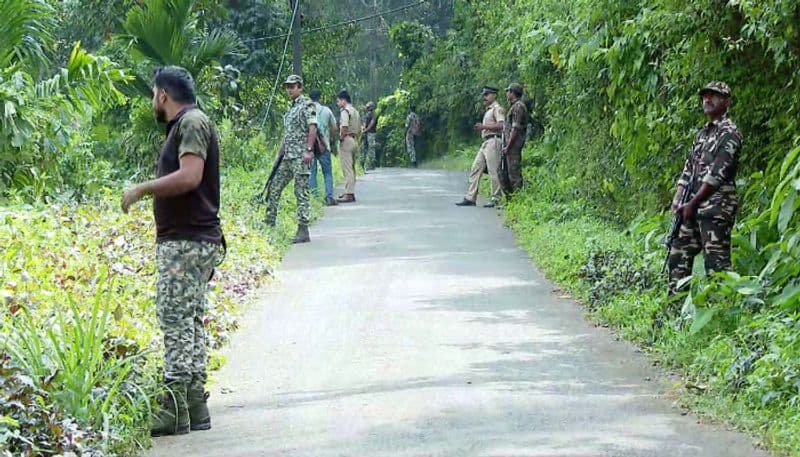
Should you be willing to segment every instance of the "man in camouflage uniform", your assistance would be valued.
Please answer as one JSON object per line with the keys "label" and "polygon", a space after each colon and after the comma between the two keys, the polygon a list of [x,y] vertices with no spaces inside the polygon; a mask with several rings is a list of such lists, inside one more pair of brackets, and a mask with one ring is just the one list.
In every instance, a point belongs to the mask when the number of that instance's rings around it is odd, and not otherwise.
{"label": "man in camouflage uniform", "polygon": [[[741,136],[736,126],[727,116],[731,101],[731,91],[725,82],[711,82],[699,92],[703,110],[709,121],[697,134],[689,156],[677,184],[677,189],[672,205],[673,211],[681,216],[682,222],[677,238],[673,243],[668,259],[670,293],[676,293],[679,281],[691,275],[694,257],[703,251],[706,272],[725,271],[731,269],[731,234],[738,205],[736,193],[735,180],[741,143]],[[691,198],[685,205],[679,205],[684,192],[689,192]]]}
{"label": "man in camouflage uniform", "polygon": [[505,176],[500,176],[505,192],[509,195],[522,187],[523,183],[521,164],[521,154],[525,143],[527,127],[529,116],[528,110],[522,99],[524,92],[523,87],[517,83],[511,83],[506,90],[506,93],[510,106],[507,118],[504,124],[504,146],[502,150],[502,159],[505,163],[507,171],[507,181]]}
{"label": "man in camouflage uniform", "polygon": [[405,138],[406,148],[412,167],[417,168],[417,160],[415,148],[415,136],[418,136],[420,132],[420,122],[416,112],[416,108],[414,105],[410,105],[408,115],[405,124],[406,133]]}
{"label": "man in camouflage uniform", "polygon": [[461,202],[456,203],[456,206],[475,206],[478,194],[480,181],[482,174],[487,171],[491,179],[491,189],[492,195],[491,199],[484,207],[496,207],[501,191],[501,183],[498,175],[499,171],[501,143],[501,133],[504,127],[505,115],[503,109],[496,100],[498,89],[486,85],[481,92],[486,108],[482,121],[474,125],[475,130],[480,133],[483,142],[475,158],[470,172],[468,190]]}
{"label": "man in camouflage uniform", "polygon": [[158,121],[167,123],[167,136],[157,163],[157,179],[137,185],[124,193],[121,204],[123,211],[127,213],[130,206],[145,196],[152,195],[157,232],[156,259],[158,277],[156,284],[156,311],[164,339],[164,375],[167,391],[161,410],[154,416],[151,435],[183,434],[193,430],[208,430],[211,426],[205,391],[207,354],[204,324],[207,286],[215,266],[221,258],[221,248],[224,244],[218,213],[220,198],[219,157],[218,135],[211,121],[195,104],[194,82],[188,71],[179,67],[164,67],[155,71],[152,104]]}
{"label": "man in camouflage uniform", "polygon": [[366,147],[366,154],[363,154],[362,167],[366,170],[371,170],[375,168],[376,164],[376,147],[375,143],[376,139],[377,123],[377,116],[375,110],[375,103],[370,101],[367,104],[365,108],[366,112],[364,123],[364,135]]}
{"label": "man in camouflage uniform", "polygon": [[276,159],[281,161],[268,189],[269,194],[265,221],[268,226],[274,227],[277,215],[282,191],[294,179],[294,191],[297,202],[297,213],[298,229],[292,243],[302,243],[310,241],[308,226],[310,219],[310,205],[309,192],[310,166],[314,157],[313,147],[317,134],[317,122],[316,105],[309,99],[303,95],[303,79],[297,75],[290,75],[285,82],[285,86],[292,103],[284,118],[284,140]]}

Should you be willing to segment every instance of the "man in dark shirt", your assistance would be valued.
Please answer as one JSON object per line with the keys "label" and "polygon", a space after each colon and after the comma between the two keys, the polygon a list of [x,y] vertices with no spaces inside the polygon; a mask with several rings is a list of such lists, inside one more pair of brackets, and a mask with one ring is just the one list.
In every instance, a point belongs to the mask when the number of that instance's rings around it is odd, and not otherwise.
{"label": "man in dark shirt", "polygon": [[207,284],[221,255],[221,247],[224,243],[218,213],[220,201],[219,148],[217,131],[208,118],[195,104],[194,82],[190,73],[183,68],[171,66],[155,70],[152,102],[155,115],[160,122],[167,122],[166,139],[158,159],[157,178],[135,186],[124,193],[121,205],[126,214],[130,206],[145,196],[152,195],[157,232],[156,245],[157,282],[156,311],[164,337],[164,374],[166,393],[161,410],[154,417],[151,429],[152,436],[187,433],[191,430],[207,430],[211,427],[204,386],[207,378],[206,369],[207,356],[204,326]]}
{"label": "man in dark shirt", "polygon": [[376,136],[378,119],[375,110],[375,103],[371,101],[366,104],[366,113],[364,123],[364,142],[366,147],[364,148],[365,154],[362,154],[362,167],[366,170],[373,170],[376,166]]}
{"label": "man in dark shirt", "polygon": [[[521,156],[526,137],[526,131],[529,115],[527,108],[522,100],[524,92],[523,87],[517,83],[511,83],[506,90],[507,98],[510,105],[507,117],[504,126],[504,144],[501,160],[505,161],[508,181],[504,185],[506,194],[511,194],[521,188],[523,184],[521,161]],[[501,175],[501,183],[507,181]]]}

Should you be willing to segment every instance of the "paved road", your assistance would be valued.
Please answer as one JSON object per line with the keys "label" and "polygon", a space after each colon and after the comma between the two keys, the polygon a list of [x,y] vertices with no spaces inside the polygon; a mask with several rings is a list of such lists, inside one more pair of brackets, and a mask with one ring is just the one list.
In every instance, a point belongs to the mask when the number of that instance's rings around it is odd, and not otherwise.
{"label": "paved road", "polygon": [[587,323],[575,303],[555,297],[552,286],[535,269],[491,209],[454,207],[464,188],[464,174],[435,171],[382,170],[359,181],[357,205],[330,208],[321,223],[312,228],[312,243],[293,248],[280,268],[279,283],[248,311],[245,326],[235,337],[210,402],[214,423],[211,431],[158,439],[152,457],[200,456],[219,457],[295,456],[313,457],[478,456],[580,457],[621,456],[761,456],[744,436],[701,424],[691,416],[683,416],[658,394],[662,386],[645,380],[658,375],[630,345],[614,341],[610,334]]}

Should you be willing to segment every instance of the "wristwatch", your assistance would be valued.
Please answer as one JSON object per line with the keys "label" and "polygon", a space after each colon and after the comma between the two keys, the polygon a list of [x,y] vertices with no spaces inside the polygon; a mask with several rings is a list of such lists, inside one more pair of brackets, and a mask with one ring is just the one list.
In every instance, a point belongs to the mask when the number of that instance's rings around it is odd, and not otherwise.
{"label": "wristwatch", "polygon": [[310,146],[306,146],[306,151],[308,152],[312,152],[313,148]]}

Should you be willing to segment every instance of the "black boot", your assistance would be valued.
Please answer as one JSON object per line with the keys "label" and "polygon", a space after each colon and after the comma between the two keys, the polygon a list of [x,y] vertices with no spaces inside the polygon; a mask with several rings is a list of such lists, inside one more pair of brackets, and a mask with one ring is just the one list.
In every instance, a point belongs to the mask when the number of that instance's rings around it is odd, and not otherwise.
{"label": "black boot", "polygon": [[455,203],[456,206],[460,206],[464,207],[469,206],[476,206],[476,202],[463,198],[461,202]]}
{"label": "black boot", "polygon": [[297,232],[293,240],[293,244],[305,243],[310,241],[310,236],[308,226],[304,224],[300,224],[298,227]]}
{"label": "black boot", "polygon": [[211,429],[211,419],[207,404],[207,400],[210,392],[206,392],[202,380],[198,377],[194,377],[187,391],[187,399],[188,411],[190,419],[190,428],[192,431],[207,430]]}
{"label": "black boot", "polygon": [[159,411],[153,416],[151,424],[151,436],[180,435],[189,433],[190,427],[190,421],[187,403],[187,394],[188,382],[173,381],[166,384],[166,390],[165,394],[159,403],[161,402]]}

